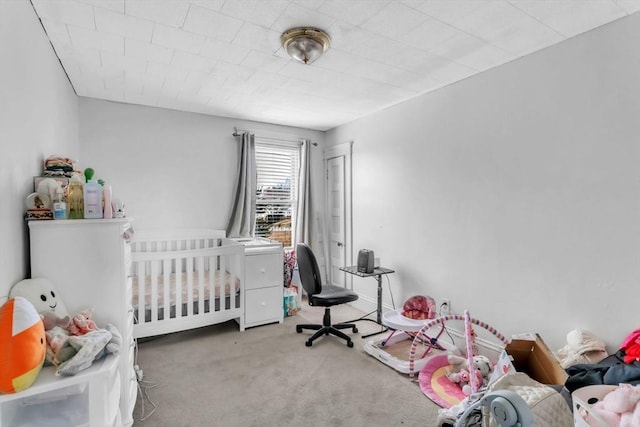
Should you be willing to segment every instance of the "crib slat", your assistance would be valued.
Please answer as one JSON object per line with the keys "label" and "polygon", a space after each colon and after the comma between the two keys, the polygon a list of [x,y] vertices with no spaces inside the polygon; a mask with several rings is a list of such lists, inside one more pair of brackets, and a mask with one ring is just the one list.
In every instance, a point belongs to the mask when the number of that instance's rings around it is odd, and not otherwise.
{"label": "crib slat", "polygon": [[186,266],[187,288],[187,316],[193,316],[193,267],[194,269],[193,263],[194,259],[191,257],[186,257]]}
{"label": "crib slat", "polygon": [[155,321],[158,317],[158,288],[158,274],[159,262],[152,262],[151,267],[151,291],[150,295],[151,313],[151,321]]}
{"label": "crib slat", "polygon": [[226,281],[227,261],[227,257],[221,254],[219,264],[219,268],[215,271],[218,275],[218,284],[219,288],[220,302],[219,306],[221,311],[226,310],[233,306],[233,291],[230,292],[230,296],[229,300],[231,305],[230,307],[227,303],[226,292]]}
{"label": "crib slat", "polygon": [[182,261],[180,257],[176,257],[175,262],[175,280],[172,287],[173,287],[172,292],[174,292],[175,298],[175,318],[179,318],[182,317],[182,280]]}
{"label": "crib slat", "polygon": [[163,265],[162,272],[163,270],[163,292],[162,315],[162,319],[169,319],[171,315],[170,310],[171,312],[171,281],[172,263],[172,259],[166,259],[162,261]]}
{"label": "crib slat", "polygon": [[197,302],[198,309],[197,312],[200,315],[205,313],[205,305],[204,282],[204,256],[196,258],[196,264],[197,278],[196,283],[198,295]]}
{"label": "crib slat", "polygon": [[137,293],[138,297],[137,319],[138,323],[145,323],[146,312],[145,308],[146,306],[145,283],[145,279],[146,275],[145,272],[146,262],[138,262],[135,269],[135,273],[137,276],[137,288],[133,291]]}

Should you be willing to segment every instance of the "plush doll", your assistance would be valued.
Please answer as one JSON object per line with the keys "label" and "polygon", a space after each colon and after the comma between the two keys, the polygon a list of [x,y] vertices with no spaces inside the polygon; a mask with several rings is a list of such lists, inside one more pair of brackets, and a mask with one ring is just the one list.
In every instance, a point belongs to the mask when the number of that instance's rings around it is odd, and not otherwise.
{"label": "plush doll", "polygon": [[0,307],[0,393],[15,393],[30,387],[37,377],[43,365],[46,350],[44,326],[34,306],[25,298],[18,296],[10,299]]}
{"label": "plush doll", "polygon": [[46,311],[39,314],[41,318],[42,318],[45,330],[46,331],[50,330],[57,326],[61,327],[65,329],[67,328],[70,322],[69,316],[65,316],[64,318],[58,317],[54,312],[50,311]]}
{"label": "plush doll", "polygon": [[[478,355],[473,357],[476,375],[479,379],[479,384],[486,385],[493,370],[493,365],[487,357],[482,355]],[[467,357],[464,357],[450,354],[447,356],[448,362],[452,368],[452,373],[460,372],[464,370],[469,372]]]}
{"label": "plush doll", "polygon": [[640,425],[640,386],[635,386],[628,384],[620,384],[616,389],[606,394],[604,398],[593,405],[589,414],[594,414],[587,416],[586,421],[591,422],[595,425],[597,421],[590,418],[600,418],[609,425],[623,427],[635,427]]}
{"label": "plush doll", "polygon": [[45,322],[45,327],[66,322],[68,323],[70,319],[65,305],[59,297],[56,289],[51,281],[45,278],[35,278],[33,279],[25,279],[15,284],[11,289],[9,295],[10,298],[18,296],[26,298],[35,308],[37,312],[46,317]]}
{"label": "plush doll", "polygon": [[[448,372],[446,375],[451,382],[458,383],[464,390],[464,386],[470,382],[470,373],[467,369],[462,369],[457,372]],[[476,369],[475,374],[476,374],[476,378],[479,383],[482,383],[483,379],[482,374],[480,370]]]}
{"label": "plush doll", "polygon": [[98,329],[96,323],[92,319],[92,311],[87,309],[80,312],[72,317],[71,321],[67,327],[67,329],[71,335],[83,335],[89,332],[94,331]]}

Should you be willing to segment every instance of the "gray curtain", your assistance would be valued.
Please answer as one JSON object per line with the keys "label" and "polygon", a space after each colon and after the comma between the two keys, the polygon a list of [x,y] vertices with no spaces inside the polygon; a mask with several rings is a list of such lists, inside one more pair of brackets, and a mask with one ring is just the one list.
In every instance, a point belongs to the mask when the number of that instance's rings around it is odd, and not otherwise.
{"label": "gray curtain", "polygon": [[300,158],[300,166],[298,180],[298,186],[297,203],[295,223],[294,246],[302,242],[311,244],[311,215],[312,211],[311,206],[310,171],[311,141],[307,140],[303,140],[301,147]]}
{"label": "gray curtain", "polygon": [[255,147],[255,136],[251,133],[243,133],[240,150],[238,175],[236,181],[236,192],[230,219],[226,231],[228,237],[237,237],[246,238],[253,237],[254,233],[257,177],[256,172]]}

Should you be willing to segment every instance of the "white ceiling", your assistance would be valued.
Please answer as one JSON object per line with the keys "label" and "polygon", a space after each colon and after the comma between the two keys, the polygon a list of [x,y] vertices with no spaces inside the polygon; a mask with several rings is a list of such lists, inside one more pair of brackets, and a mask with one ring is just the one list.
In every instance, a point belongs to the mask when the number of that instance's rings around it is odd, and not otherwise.
{"label": "white ceiling", "polygon": [[[640,0],[30,0],[76,92],[80,96],[321,130],[326,130],[521,57],[640,10]],[[311,65],[303,65],[288,58],[280,46],[280,34],[295,26],[315,26],[328,32],[332,40],[330,51]]]}

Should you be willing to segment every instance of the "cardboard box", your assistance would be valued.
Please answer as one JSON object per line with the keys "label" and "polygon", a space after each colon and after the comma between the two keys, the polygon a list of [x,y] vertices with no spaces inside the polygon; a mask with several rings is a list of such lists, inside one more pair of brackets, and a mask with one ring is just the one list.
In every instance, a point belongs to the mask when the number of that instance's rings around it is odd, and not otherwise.
{"label": "cardboard box", "polygon": [[561,366],[558,360],[539,335],[535,334],[534,339],[512,339],[510,343],[506,345],[505,352],[509,355],[516,370],[525,373],[533,379],[541,383],[549,385],[564,385],[568,377],[567,373]]}

